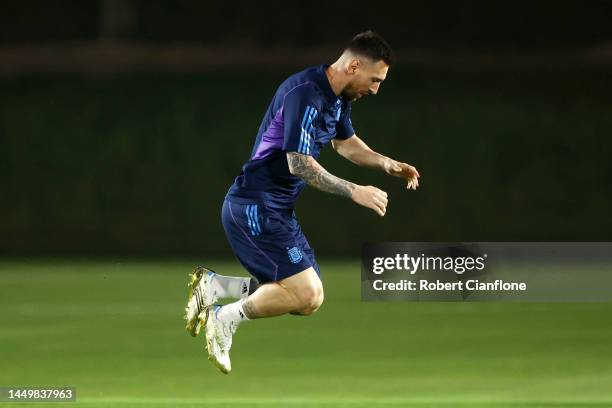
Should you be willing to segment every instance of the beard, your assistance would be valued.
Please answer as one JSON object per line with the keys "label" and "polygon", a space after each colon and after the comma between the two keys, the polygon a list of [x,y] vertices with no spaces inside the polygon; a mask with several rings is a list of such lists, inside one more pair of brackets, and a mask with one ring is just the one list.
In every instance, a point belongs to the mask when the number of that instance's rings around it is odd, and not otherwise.
{"label": "beard", "polygon": [[343,90],[341,94],[341,96],[346,100],[350,100],[348,101],[354,102],[361,98],[363,94],[361,94],[355,90],[346,88],[348,89]]}

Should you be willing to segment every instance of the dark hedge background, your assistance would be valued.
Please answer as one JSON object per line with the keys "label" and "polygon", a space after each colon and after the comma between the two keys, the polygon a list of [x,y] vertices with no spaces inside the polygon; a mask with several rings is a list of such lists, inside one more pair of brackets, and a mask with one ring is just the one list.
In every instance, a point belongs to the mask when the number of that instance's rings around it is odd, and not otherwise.
{"label": "dark hedge background", "polygon": [[[319,254],[357,256],[362,241],[445,241],[612,240],[611,189],[612,70],[578,65],[561,67],[472,69],[402,67],[391,71],[378,96],[364,99],[354,106],[353,121],[359,135],[376,150],[416,165],[422,175],[421,190],[407,192],[400,180],[357,167],[337,156],[330,145],[321,157],[322,164],[337,175],[362,184],[373,184],[384,189],[391,195],[387,216],[383,218],[348,201],[307,188],[295,209],[306,233]],[[250,153],[259,122],[278,83],[300,67],[269,72],[227,70],[196,74],[171,74],[135,73],[95,78],[75,75],[21,76],[0,79],[0,252],[10,255],[36,254],[127,255],[231,255],[220,224],[220,208],[224,194]]]}

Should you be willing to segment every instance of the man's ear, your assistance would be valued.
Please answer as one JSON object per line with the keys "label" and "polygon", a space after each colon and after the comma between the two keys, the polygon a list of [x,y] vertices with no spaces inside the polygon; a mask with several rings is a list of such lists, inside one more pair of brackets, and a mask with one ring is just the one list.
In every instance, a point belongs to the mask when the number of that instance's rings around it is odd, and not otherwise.
{"label": "man's ear", "polygon": [[354,59],[351,59],[347,67],[347,74],[352,75],[354,75],[361,64],[360,60],[356,58],[352,58]]}

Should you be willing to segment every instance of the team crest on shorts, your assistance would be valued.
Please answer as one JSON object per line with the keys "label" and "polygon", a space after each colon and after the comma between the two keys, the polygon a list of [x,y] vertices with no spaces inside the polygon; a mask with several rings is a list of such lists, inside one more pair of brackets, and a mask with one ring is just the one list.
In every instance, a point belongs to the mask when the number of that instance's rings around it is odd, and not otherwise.
{"label": "team crest on shorts", "polygon": [[299,248],[295,247],[291,247],[293,248],[288,249],[288,253],[289,259],[292,263],[299,263],[303,258],[302,254]]}

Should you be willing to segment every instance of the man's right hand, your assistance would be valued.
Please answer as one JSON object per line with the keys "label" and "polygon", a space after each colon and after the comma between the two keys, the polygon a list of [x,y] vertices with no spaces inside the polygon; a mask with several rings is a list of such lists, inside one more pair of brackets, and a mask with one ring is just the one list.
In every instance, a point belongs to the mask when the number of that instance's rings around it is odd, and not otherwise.
{"label": "man's right hand", "polygon": [[386,212],[386,207],[388,202],[387,193],[373,186],[362,186],[358,185],[352,190],[351,198],[355,203],[374,210],[379,216],[384,216]]}

